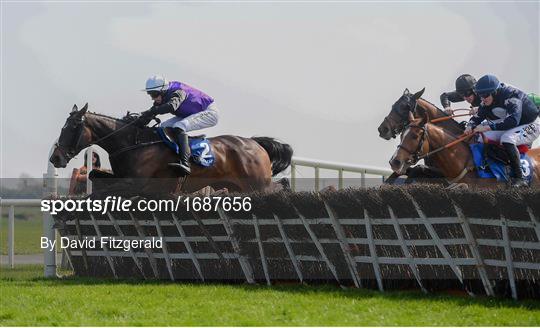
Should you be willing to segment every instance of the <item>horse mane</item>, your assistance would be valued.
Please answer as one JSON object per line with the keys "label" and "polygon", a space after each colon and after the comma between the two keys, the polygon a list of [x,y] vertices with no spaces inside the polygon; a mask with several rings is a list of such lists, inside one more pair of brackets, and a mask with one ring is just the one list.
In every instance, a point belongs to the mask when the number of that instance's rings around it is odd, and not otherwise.
{"label": "horse mane", "polygon": [[[438,123],[440,126],[444,126],[446,128],[445,131],[453,133],[455,137],[455,135],[460,135],[464,132],[464,128],[456,121],[453,119],[449,119],[449,120]],[[432,106],[443,116],[448,115],[441,109],[434,104],[423,98],[419,98],[419,99]]]}
{"label": "horse mane", "polygon": [[123,123],[123,124],[127,123],[125,119],[126,118],[118,118],[103,114],[94,112],[87,111],[86,115],[95,116],[109,120],[114,122],[115,123]]}

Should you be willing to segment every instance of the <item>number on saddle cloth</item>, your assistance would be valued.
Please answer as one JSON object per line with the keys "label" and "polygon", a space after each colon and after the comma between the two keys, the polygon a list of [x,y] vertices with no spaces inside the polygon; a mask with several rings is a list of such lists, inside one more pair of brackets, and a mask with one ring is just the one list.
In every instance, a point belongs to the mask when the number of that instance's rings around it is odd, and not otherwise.
{"label": "number on saddle cloth", "polygon": [[[509,180],[508,174],[506,168],[506,164],[490,156],[484,157],[484,147],[487,145],[479,143],[481,144],[470,144],[471,152],[472,152],[477,174],[479,178],[495,178],[499,181],[505,182]],[[533,165],[529,156],[525,153],[520,152],[521,168],[523,172],[523,176],[529,184],[532,182],[533,173]],[[502,160],[506,158],[505,156]]]}
{"label": "number on saddle cloth", "polygon": [[[191,159],[194,163],[204,167],[211,167],[214,163],[215,159],[210,143],[207,139],[203,137],[201,138],[197,137],[195,138],[189,137],[189,142],[191,153]],[[170,138],[164,130],[165,129],[161,127],[157,129],[158,134],[165,144],[170,148],[177,154],[179,154],[179,147],[175,141]]]}

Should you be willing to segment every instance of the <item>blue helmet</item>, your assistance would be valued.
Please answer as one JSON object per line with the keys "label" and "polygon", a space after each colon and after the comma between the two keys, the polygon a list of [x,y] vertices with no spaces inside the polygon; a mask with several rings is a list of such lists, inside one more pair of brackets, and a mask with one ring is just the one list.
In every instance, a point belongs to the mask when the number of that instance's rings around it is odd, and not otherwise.
{"label": "blue helmet", "polygon": [[493,75],[488,74],[481,77],[477,82],[474,88],[475,93],[481,96],[484,95],[492,94],[493,93],[499,88],[501,84],[497,77]]}

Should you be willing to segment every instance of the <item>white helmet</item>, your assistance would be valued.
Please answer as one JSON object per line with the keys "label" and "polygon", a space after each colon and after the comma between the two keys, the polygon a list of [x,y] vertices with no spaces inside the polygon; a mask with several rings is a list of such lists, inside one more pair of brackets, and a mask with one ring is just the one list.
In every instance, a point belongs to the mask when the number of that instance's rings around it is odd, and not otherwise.
{"label": "white helmet", "polygon": [[163,76],[162,76],[157,75],[149,77],[146,81],[146,85],[144,90],[141,90],[146,92],[153,91],[158,91],[162,92],[167,90],[168,88],[169,83],[168,82]]}

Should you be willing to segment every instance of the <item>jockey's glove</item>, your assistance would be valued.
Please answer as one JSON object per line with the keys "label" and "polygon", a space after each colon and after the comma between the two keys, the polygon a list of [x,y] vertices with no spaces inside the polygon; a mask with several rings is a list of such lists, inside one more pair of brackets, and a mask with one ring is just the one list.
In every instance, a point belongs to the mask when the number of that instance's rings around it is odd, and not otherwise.
{"label": "jockey's glove", "polygon": [[155,116],[155,112],[154,114],[151,109],[141,113],[137,120],[137,124],[143,126],[147,125],[154,117]]}

